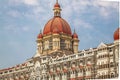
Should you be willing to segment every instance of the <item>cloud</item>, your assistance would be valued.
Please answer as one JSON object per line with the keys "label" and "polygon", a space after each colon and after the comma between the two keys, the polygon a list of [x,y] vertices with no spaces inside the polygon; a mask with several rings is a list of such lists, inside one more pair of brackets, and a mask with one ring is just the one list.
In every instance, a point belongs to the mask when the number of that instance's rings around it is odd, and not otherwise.
{"label": "cloud", "polygon": [[33,6],[38,6],[39,4],[38,0],[9,0],[9,3],[12,4],[18,5],[23,4]]}
{"label": "cloud", "polygon": [[96,1],[93,1],[92,5],[96,8],[98,8],[98,10],[99,14],[105,18],[109,18],[113,11],[116,12],[118,12],[119,4],[116,2],[111,2],[98,0],[94,0]]}
{"label": "cloud", "polygon": [[25,31],[25,32],[30,30],[31,29],[27,26],[22,27],[22,30]]}
{"label": "cloud", "polygon": [[[112,17],[110,16],[113,12],[117,11],[118,13],[118,3],[114,2],[109,2],[98,0],[83,0],[85,1],[77,0],[60,0],[59,3],[63,5],[61,5],[62,10],[61,15],[62,13],[62,16],[66,18],[69,22],[71,18],[71,17],[76,16],[73,14],[77,13],[75,14],[79,16],[81,16],[85,14],[93,14],[93,15],[97,13],[97,15],[107,19],[109,19]],[[23,16],[29,18],[33,19],[42,20],[40,21],[45,20],[47,20],[43,18],[47,18],[49,19],[53,12],[49,12],[53,10],[49,10],[54,7],[55,1],[53,0],[49,1],[51,0],[43,0],[45,1],[39,0],[9,0],[11,3],[12,6],[14,2],[14,4],[19,4],[19,6],[23,6],[24,5],[22,4],[26,4],[24,6],[28,7],[28,6],[32,6],[28,8],[27,7],[28,13],[26,10],[25,13],[20,12],[20,14],[16,11],[10,12],[10,14],[14,17],[22,15],[25,15]],[[43,16],[47,15],[46,16],[46,17]]]}
{"label": "cloud", "polygon": [[[115,13],[115,11],[118,12],[118,7],[119,9],[118,4],[117,2],[111,2],[96,0],[83,0],[85,1],[77,0],[72,0],[71,2],[70,0],[68,4],[72,4],[67,6],[71,6],[69,7],[67,8],[65,5],[64,8],[65,6],[67,11],[68,9],[69,13],[69,14],[67,15],[76,13],[80,15],[88,13],[94,13],[94,15],[97,11],[101,17],[102,16],[109,18],[107,17],[109,16],[110,18],[110,16],[114,10]],[[71,11],[69,11],[69,8],[70,8]],[[90,11],[94,10],[93,11],[93,12]]]}
{"label": "cloud", "polygon": [[104,7],[102,9],[101,7],[100,14],[101,15],[105,17],[108,17],[109,15],[108,9],[107,11]]}
{"label": "cloud", "polygon": [[91,24],[80,19],[76,19],[73,21],[73,25],[79,30],[79,28],[83,28],[90,29],[92,28],[92,25]]}
{"label": "cloud", "polygon": [[10,10],[10,12],[9,10],[7,14],[12,17],[16,17],[14,18],[19,17],[21,16],[21,13],[16,10]]}
{"label": "cloud", "polygon": [[[93,16],[91,17],[95,19],[94,20],[98,19],[98,17],[104,19],[108,19],[112,18],[113,12],[118,12],[118,3],[114,2],[109,2],[98,0],[83,0],[85,1],[77,0],[69,0],[71,1],[67,0],[63,1],[64,0],[60,0],[59,2],[61,5],[62,11],[61,13],[64,18],[68,21],[71,21],[71,19],[73,23],[73,26],[77,27],[88,28],[92,28],[92,23],[91,25],[90,21],[87,21],[86,16],[91,15],[88,17]],[[24,17],[24,18],[33,20],[37,22],[41,21],[40,22],[40,24],[43,28],[45,24],[53,14],[52,9],[55,3],[55,1],[51,0],[53,1],[43,0],[45,1],[39,0],[11,0],[9,1],[14,2],[20,4],[20,6],[23,6],[22,4],[26,4],[24,6],[26,6],[30,5],[32,7],[27,8],[27,11],[24,11],[24,14],[22,11],[18,12],[17,10],[8,12],[8,14],[14,17]],[[77,17],[78,18],[73,20],[72,19],[73,17]],[[46,4],[48,5],[43,5]]]}
{"label": "cloud", "polygon": [[100,0],[103,1],[111,1],[116,2],[114,1],[119,2],[120,2],[119,0]]}
{"label": "cloud", "polygon": [[39,4],[38,0],[21,0],[24,4],[31,5],[39,5]]}
{"label": "cloud", "polygon": [[[91,3],[91,1],[87,0],[83,1],[79,0],[79,1],[74,0],[72,3],[73,8],[75,12],[79,12],[79,13],[87,8]],[[83,7],[80,7],[81,6]]]}
{"label": "cloud", "polygon": [[23,26],[19,25],[19,26],[16,24],[11,25],[13,24],[9,25],[8,25],[4,27],[4,30],[7,32],[15,33],[19,34],[20,33],[21,35],[21,32],[26,32],[30,31],[30,28],[32,27],[28,26],[23,25],[25,26]]}

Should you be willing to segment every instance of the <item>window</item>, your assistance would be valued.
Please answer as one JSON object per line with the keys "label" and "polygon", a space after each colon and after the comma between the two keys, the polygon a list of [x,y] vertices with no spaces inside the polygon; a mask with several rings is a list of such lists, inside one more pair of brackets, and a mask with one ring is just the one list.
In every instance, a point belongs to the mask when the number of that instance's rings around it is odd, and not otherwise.
{"label": "window", "polygon": [[54,44],[54,46],[57,46],[57,41],[55,41]]}
{"label": "window", "polygon": [[44,42],[44,47],[45,51],[47,49],[49,49],[49,41],[48,40]]}
{"label": "window", "polygon": [[[40,74],[40,67],[37,67],[36,70],[36,74],[39,76]],[[37,80],[39,80],[39,78],[38,76]]]}
{"label": "window", "polygon": [[111,78],[114,78],[114,74],[112,72],[111,74]]}
{"label": "window", "polygon": [[114,63],[112,61],[110,64],[110,67],[114,67]]}
{"label": "window", "polygon": [[40,80],[39,76],[38,78],[37,76],[35,80]]}
{"label": "window", "polygon": [[110,57],[113,57],[113,54],[111,54]]}
{"label": "window", "polygon": [[46,60],[46,56],[45,58],[42,59],[45,60]]}
{"label": "window", "polygon": [[84,53],[80,54],[77,55],[79,56],[84,56]]}
{"label": "window", "polygon": [[109,52],[112,52],[112,49],[110,47]]}

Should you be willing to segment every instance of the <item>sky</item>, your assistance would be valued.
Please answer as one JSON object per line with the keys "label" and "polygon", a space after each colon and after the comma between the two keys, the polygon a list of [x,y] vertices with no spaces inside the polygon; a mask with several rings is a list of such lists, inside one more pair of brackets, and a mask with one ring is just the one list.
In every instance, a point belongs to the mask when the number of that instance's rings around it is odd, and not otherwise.
{"label": "sky", "polygon": [[[28,59],[35,55],[36,49],[36,42],[37,36],[42,28],[43,31],[45,25],[49,19],[53,18],[53,7],[56,2],[56,0],[0,0],[0,69],[10,67],[24,62]],[[74,28],[75,29],[80,41],[79,44],[79,50],[94,48],[98,46],[101,42],[106,43],[111,43],[114,41],[113,38],[113,34],[116,29],[120,26],[119,23],[119,2],[115,1],[108,1],[110,2],[103,0],[59,0],[59,4],[61,5],[62,10],[61,14],[63,19],[65,19],[69,24],[73,33]]]}

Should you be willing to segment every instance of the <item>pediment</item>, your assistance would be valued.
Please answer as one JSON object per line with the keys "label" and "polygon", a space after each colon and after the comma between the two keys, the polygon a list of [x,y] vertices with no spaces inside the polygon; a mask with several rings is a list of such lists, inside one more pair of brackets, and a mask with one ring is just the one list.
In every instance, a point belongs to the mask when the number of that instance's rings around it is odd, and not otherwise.
{"label": "pediment", "polygon": [[105,43],[101,42],[98,46],[97,48],[103,48],[108,46],[105,44]]}
{"label": "pediment", "polygon": [[40,55],[40,54],[37,50],[34,56],[35,57],[39,57]]}

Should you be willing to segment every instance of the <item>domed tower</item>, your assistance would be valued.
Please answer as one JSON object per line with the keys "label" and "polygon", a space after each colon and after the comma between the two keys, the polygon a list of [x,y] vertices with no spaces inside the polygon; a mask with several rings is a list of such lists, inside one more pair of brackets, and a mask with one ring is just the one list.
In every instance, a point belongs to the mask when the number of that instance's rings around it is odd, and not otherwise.
{"label": "domed tower", "polygon": [[76,33],[74,29],[74,32],[72,36],[73,40],[73,52],[76,53],[78,52],[78,47],[79,41],[77,33]]}
{"label": "domed tower", "polygon": [[37,44],[38,48],[37,46],[38,50],[37,48],[38,53],[42,54],[43,46],[42,41],[43,35],[41,31],[40,32],[37,37]]}
{"label": "domed tower", "polygon": [[[57,0],[55,5],[54,6],[54,10],[53,8],[54,13],[54,17],[47,22],[44,27],[43,32],[44,33],[40,33],[38,36],[37,40],[38,50],[41,55],[52,55],[57,56],[55,55],[62,56],[64,54],[68,55],[78,51],[78,49],[77,49],[78,47],[78,36],[76,36],[77,34],[75,33],[74,37],[73,37],[70,26],[69,25],[61,16],[61,10],[62,10]],[[76,46],[76,42],[77,42],[77,46]],[[77,47],[76,49],[75,47],[76,47]]]}
{"label": "domed tower", "polygon": [[113,39],[114,37],[114,43],[118,43],[119,41],[120,28],[116,28],[118,29],[114,32]]}

